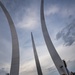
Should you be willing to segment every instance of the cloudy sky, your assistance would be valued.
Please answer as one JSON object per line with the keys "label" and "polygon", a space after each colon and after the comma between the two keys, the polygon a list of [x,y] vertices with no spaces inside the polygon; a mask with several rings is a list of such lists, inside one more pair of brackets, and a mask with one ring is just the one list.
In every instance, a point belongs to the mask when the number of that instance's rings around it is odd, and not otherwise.
{"label": "cloudy sky", "polygon": [[[40,4],[41,0],[0,0],[4,5],[7,9],[11,16],[16,28],[18,36],[19,41],[20,55],[20,75],[37,75],[36,67],[34,57],[32,45],[31,38],[31,31],[33,34],[34,38],[38,54],[40,62],[41,67],[42,69],[43,75],[59,75],[59,74],[48,52],[43,36],[41,28],[40,15]],[[66,60],[68,67],[69,70],[75,72],[75,0],[45,0],[44,5],[44,9],[46,24],[49,34],[54,45],[57,51],[62,59]],[[4,73],[8,72],[8,73],[10,72],[11,56],[12,51],[11,36],[10,29],[5,15],[0,6],[0,75],[4,75]]]}

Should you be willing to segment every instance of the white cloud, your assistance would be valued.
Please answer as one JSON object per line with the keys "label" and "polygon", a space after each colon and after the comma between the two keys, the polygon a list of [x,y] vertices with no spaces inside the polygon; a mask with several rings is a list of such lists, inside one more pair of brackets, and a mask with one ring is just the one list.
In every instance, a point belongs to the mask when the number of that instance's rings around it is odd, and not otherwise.
{"label": "white cloud", "polygon": [[69,17],[70,15],[74,16],[74,13],[75,9],[71,7],[67,8],[69,7],[64,7],[66,8],[60,8],[59,13],[62,17]]}
{"label": "white cloud", "polygon": [[60,45],[56,48],[58,52],[61,57],[61,59],[65,59],[66,61],[71,60],[75,60],[74,56],[75,58],[75,46],[74,45],[68,46],[63,46],[62,44]]}
{"label": "white cloud", "polygon": [[46,15],[49,16],[47,15],[52,15],[59,12],[59,7],[57,6],[53,6],[55,5],[48,7],[48,8],[45,12]]}
{"label": "white cloud", "polygon": [[[19,28],[23,28],[24,30],[24,28],[29,29],[33,29],[37,27],[38,23],[38,19],[37,10],[36,11],[35,7],[31,6],[31,7],[25,9],[24,7],[22,10],[23,11],[18,11],[16,15],[17,15],[18,18],[16,19],[18,19],[17,24],[17,25]],[[20,17],[22,17],[20,20],[19,14],[24,15]]]}
{"label": "white cloud", "polygon": [[35,63],[33,59],[29,61],[24,63],[25,64],[22,64],[21,68],[21,72],[26,71],[32,71],[34,69]]}
{"label": "white cloud", "polygon": [[63,17],[67,17],[71,15],[74,15],[74,11],[75,11],[74,7],[69,7],[65,6],[64,8],[64,6],[62,7],[58,5],[52,5],[48,7],[45,11],[45,15],[49,16],[50,15],[58,14],[62,17],[65,18]]}

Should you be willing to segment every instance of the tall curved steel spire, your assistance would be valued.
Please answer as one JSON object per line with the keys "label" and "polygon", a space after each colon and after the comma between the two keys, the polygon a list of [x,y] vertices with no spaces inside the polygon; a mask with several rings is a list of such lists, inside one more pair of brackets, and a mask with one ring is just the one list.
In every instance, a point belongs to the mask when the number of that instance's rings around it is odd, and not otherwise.
{"label": "tall curved steel spire", "polygon": [[4,6],[0,0],[0,5],[5,14],[8,21],[11,32],[12,40],[12,59],[11,64],[10,75],[19,75],[19,46],[18,39],[15,27],[10,15],[9,14],[7,10]]}
{"label": "tall curved steel spire", "polygon": [[38,57],[36,50],[36,49],[33,36],[31,32],[31,36],[33,48],[35,60],[37,69],[38,75],[43,75],[42,72],[40,64]]}
{"label": "tall curved steel spire", "polygon": [[41,7],[40,11],[41,25],[43,34],[45,41],[46,44],[49,52],[54,63],[56,67],[60,74],[60,75],[64,74],[68,75],[68,74],[63,63],[63,62],[57,52],[49,36],[46,25],[45,21],[44,12],[44,0],[41,0]]}

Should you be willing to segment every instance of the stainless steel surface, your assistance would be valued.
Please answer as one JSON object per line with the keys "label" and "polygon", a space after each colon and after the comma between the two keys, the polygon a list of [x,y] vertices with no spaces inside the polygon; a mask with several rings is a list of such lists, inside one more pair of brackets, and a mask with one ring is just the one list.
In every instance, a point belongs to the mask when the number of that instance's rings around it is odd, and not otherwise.
{"label": "stainless steel surface", "polygon": [[[59,71],[60,75],[64,74],[68,75],[64,65],[62,61],[55,48],[52,42],[48,33],[45,21],[44,12],[44,0],[41,0],[41,7],[40,11],[41,25],[43,34],[45,41],[46,44],[49,52],[54,63],[58,71]],[[62,69],[61,67],[62,65]]]}
{"label": "stainless steel surface", "polygon": [[36,50],[36,49],[33,36],[31,32],[31,36],[33,48],[35,60],[36,64],[37,70],[38,75],[43,75],[42,72],[40,64],[38,57]]}
{"label": "stainless steel surface", "polygon": [[18,39],[15,27],[14,28],[14,24],[12,20],[10,15],[9,14],[7,10],[4,6],[0,0],[0,5],[3,11],[4,11],[4,15],[5,14],[8,21],[11,32],[12,40],[12,59],[11,64],[10,75],[19,75],[19,46]]}

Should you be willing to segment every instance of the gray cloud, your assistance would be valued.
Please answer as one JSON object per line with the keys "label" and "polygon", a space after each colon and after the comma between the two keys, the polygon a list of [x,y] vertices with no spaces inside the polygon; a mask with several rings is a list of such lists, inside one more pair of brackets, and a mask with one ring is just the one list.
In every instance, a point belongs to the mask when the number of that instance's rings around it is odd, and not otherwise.
{"label": "gray cloud", "polygon": [[61,37],[63,39],[64,43],[65,46],[69,46],[73,44],[75,41],[75,18],[71,23],[64,28],[59,32],[56,34],[56,38],[58,41]]}

